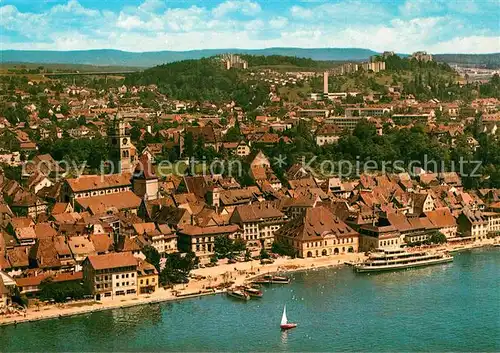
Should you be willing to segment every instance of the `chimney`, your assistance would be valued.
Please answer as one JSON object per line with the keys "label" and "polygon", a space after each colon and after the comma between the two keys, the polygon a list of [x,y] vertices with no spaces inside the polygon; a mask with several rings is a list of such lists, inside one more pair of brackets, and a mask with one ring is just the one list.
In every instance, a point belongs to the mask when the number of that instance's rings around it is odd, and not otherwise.
{"label": "chimney", "polygon": [[328,81],[329,75],[328,71],[325,71],[324,74],[324,82],[323,93],[326,95],[328,95]]}

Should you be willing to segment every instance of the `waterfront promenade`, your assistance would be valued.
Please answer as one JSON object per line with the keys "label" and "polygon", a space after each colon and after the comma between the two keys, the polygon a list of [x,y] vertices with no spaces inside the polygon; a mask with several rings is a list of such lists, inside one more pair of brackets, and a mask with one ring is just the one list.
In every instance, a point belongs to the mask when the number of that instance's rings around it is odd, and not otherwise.
{"label": "waterfront promenade", "polygon": [[[217,266],[197,269],[191,272],[192,278],[188,284],[175,285],[172,289],[159,288],[152,294],[117,300],[95,301],[83,301],[71,303],[42,306],[29,308],[23,313],[0,316],[0,325],[5,325],[33,321],[76,315],[97,311],[107,310],[138,305],[154,303],[205,295],[218,294],[224,292],[216,290],[207,290],[207,287],[214,287],[223,283],[232,282],[236,285],[240,285],[259,275],[278,272],[285,272],[341,265],[345,262],[356,262],[364,259],[364,255],[360,253],[352,253],[330,257],[312,258],[304,259],[278,258],[271,264],[262,264],[257,260],[232,264],[221,264]],[[195,278],[202,275],[204,279]]]}
{"label": "waterfront promenade", "polygon": [[[6,325],[82,314],[92,312],[174,300],[198,296],[218,294],[224,292],[217,290],[207,290],[221,284],[231,282],[235,285],[241,285],[257,276],[268,273],[283,272],[281,273],[319,268],[338,266],[347,262],[352,263],[362,261],[366,258],[363,253],[350,253],[330,257],[308,258],[303,259],[279,258],[271,264],[262,265],[257,260],[232,264],[221,264],[217,266],[197,269],[192,271],[192,278],[188,284],[180,284],[171,289],[158,288],[155,292],[149,295],[140,295],[136,297],[118,300],[109,300],[100,302],[92,301],[42,306],[29,308],[24,312],[0,317],[0,325]],[[451,244],[425,249],[430,251],[443,250],[453,251],[457,249],[462,250],[491,245],[499,240],[487,239],[483,241],[464,244]],[[205,277],[197,280],[196,277]]]}

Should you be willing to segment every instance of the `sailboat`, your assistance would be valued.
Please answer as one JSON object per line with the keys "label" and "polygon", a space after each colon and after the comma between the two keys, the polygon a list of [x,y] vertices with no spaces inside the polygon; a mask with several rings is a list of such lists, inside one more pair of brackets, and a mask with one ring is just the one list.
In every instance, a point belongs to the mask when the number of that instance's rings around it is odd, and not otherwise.
{"label": "sailboat", "polygon": [[286,306],[285,304],[282,317],[280,327],[283,330],[287,330],[293,328],[294,328],[298,325],[294,323],[288,323],[286,312]]}

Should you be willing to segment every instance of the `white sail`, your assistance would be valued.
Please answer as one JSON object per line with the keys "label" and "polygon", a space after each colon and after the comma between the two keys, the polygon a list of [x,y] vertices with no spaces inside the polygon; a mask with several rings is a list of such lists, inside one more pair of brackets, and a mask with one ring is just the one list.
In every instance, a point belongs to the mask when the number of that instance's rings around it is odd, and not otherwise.
{"label": "white sail", "polygon": [[281,321],[281,325],[286,325],[287,323],[286,309],[286,305],[285,304],[282,317]]}

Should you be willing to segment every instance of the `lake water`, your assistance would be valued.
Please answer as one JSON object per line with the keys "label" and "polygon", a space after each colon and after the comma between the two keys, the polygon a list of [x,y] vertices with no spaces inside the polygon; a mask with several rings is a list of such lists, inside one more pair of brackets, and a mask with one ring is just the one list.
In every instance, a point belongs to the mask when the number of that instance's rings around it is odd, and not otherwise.
{"label": "lake water", "polygon": [[[280,351],[434,351],[500,351],[500,252],[497,247],[458,253],[453,263],[390,273],[372,274],[355,274],[350,267],[325,269],[291,274],[293,281],[290,285],[273,285],[265,288],[264,298],[243,302],[221,295],[94,313],[73,317],[0,327],[0,352],[13,351],[225,351]],[[283,333],[278,329],[285,302],[289,321],[299,323],[296,329]]]}

